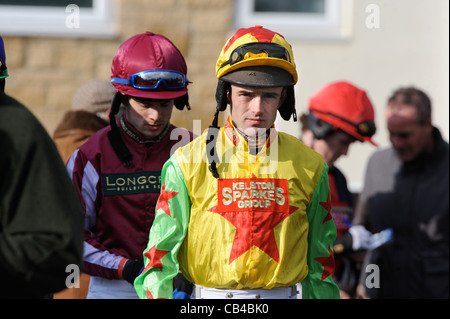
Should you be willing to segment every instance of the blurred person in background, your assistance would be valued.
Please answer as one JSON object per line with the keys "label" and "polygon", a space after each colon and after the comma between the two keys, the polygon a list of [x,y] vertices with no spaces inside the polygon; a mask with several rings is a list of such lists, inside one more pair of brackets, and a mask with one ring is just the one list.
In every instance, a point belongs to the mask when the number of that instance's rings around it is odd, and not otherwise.
{"label": "blurred person in background", "polygon": [[337,229],[337,239],[333,245],[336,261],[335,279],[340,289],[341,298],[351,298],[355,295],[363,254],[355,252],[367,249],[371,234],[362,226],[353,226],[354,197],[348,188],[346,179],[343,173],[335,166],[335,162],[342,156],[348,155],[351,144],[357,141],[370,143],[376,145],[371,138],[375,134],[374,111],[372,104],[365,91],[346,81],[337,81],[329,84],[322,88],[309,99],[309,113],[301,115],[300,120],[302,132],[301,141],[306,145],[322,155],[329,168],[328,176],[331,194],[331,213]]}
{"label": "blurred person in background", "polygon": [[364,297],[377,298],[449,298],[449,143],[443,140],[439,129],[432,124],[432,102],[424,91],[414,87],[400,87],[389,97],[385,115],[391,146],[374,153],[368,162],[363,190],[359,197],[356,209],[355,224],[364,225],[370,232],[379,232],[386,229],[392,229],[393,235],[390,241],[374,250],[368,256],[367,263],[377,265],[379,269],[379,287],[368,289],[364,281],[357,291]]}

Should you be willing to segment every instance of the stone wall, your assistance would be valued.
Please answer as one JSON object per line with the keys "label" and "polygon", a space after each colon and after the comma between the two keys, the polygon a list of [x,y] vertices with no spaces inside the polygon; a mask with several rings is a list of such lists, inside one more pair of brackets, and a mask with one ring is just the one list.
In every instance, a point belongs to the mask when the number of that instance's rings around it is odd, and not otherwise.
{"label": "stone wall", "polygon": [[230,32],[233,0],[117,0],[118,33],[116,38],[109,39],[43,37],[18,37],[4,36],[8,70],[10,75],[6,81],[6,92],[26,105],[41,121],[51,135],[65,112],[70,109],[72,97],[78,87],[93,78],[109,80],[111,61],[119,45],[133,35],[147,31],[163,34],[170,39],[178,47],[185,57],[188,67],[188,78],[193,83],[189,85],[191,111],[179,111],[174,109],[172,123],[193,130],[193,120],[201,120],[202,131],[207,128],[213,117],[215,106],[214,94],[217,81],[215,75],[215,62]]}

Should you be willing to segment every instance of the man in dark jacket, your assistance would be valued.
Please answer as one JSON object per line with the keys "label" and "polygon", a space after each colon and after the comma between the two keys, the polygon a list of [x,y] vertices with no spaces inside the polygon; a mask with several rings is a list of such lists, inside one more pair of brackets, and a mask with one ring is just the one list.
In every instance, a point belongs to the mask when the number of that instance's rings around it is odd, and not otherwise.
{"label": "man in dark jacket", "polygon": [[5,79],[7,75],[3,42],[0,36],[0,210],[0,272],[2,277],[0,287],[0,298],[40,298],[49,297],[55,292],[63,289],[76,281],[75,276],[80,273],[83,248],[83,213],[79,198],[56,148],[51,138],[39,122],[26,107],[4,93]]}
{"label": "man in dark jacket", "polygon": [[371,157],[367,168],[364,187],[356,211],[357,215],[355,223],[363,223],[373,234],[390,227],[393,231],[393,240],[373,251],[369,263],[378,265],[379,271],[379,288],[365,289],[371,298],[449,298],[449,145],[443,139],[438,129],[431,124],[431,101],[425,93],[415,88],[410,87],[397,90],[388,101],[386,113],[387,125],[392,147],[377,152]]}

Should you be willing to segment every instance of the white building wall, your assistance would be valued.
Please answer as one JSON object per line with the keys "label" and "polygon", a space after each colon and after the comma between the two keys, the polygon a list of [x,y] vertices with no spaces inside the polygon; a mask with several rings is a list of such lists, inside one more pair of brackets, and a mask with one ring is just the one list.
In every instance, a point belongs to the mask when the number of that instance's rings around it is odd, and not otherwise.
{"label": "white building wall", "polygon": [[[339,41],[308,41],[286,37],[292,43],[300,80],[296,86],[297,114],[299,115],[307,110],[309,97],[326,84],[338,80],[347,80],[366,90],[375,108],[377,132],[373,138],[382,148],[390,145],[384,118],[385,102],[392,92],[399,87],[412,85],[422,89],[429,94],[433,104],[433,121],[448,142],[449,134],[449,2],[445,0],[354,0],[352,7],[345,6],[353,18],[350,22],[352,34],[348,39]],[[340,158],[335,164],[345,172],[352,191],[359,191],[362,185],[366,165],[370,155],[376,148],[366,143],[357,142],[352,145],[348,156]],[[300,125],[291,121],[287,122],[280,119],[275,123],[278,129],[300,137]],[[377,13],[370,8],[379,8],[379,26],[371,29],[365,20],[374,22],[369,15]]]}

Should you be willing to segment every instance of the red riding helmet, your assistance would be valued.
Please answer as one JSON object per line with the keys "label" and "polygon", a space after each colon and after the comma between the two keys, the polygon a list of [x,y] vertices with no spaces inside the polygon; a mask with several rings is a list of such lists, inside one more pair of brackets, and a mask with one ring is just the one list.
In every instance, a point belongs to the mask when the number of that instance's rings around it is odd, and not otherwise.
{"label": "red riding helmet", "polygon": [[150,32],[146,32],[134,36],[125,41],[119,48],[114,57],[111,68],[112,73],[111,80],[117,91],[127,95],[144,98],[159,99],[174,99],[187,94],[187,68],[185,60],[182,54],[172,42],[164,36]]}
{"label": "red riding helmet", "polygon": [[336,129],[340,129],[344,131],[362,142],[366,141],[376,146],[377,144],[370,138],[376,133],[376,127],[374,121],[374,110],[372,104],[365,91],[345,81],[338,81],[330,84],[321,89],[309,99],[309,105],[308,126],[313,132],[316,138],[323,138]]}

